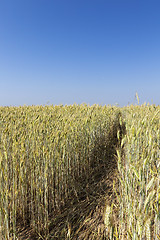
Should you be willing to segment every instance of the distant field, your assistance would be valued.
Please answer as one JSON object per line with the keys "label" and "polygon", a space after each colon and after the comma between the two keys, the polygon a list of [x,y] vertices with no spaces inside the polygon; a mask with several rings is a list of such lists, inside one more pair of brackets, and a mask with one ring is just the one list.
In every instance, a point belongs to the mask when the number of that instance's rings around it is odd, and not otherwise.
{"label": "distant field", "polygon": [[156,240],[160,239],[160,106],[151,105],[131,106],[121,108],[114,106],[102,106],[96,105],[90,106],[85,105],[4,107],[0,107],[0,239],[4,240],[15,239],[46,239],[75,239],[84,240],[115,239]]}

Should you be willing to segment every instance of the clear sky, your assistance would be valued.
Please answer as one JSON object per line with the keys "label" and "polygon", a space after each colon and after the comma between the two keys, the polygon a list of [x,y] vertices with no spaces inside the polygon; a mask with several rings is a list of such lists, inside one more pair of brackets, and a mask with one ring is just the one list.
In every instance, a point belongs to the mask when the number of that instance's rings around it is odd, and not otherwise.
{"label": "clear sky", "polygon": [[160,0],[0,0],[0,106],[9,106],[30,105],[63,104],[86,103],[91,105],[95,103],[102,104],[118,104],[122,106],[129,104],[136,103],[135,95],[137,91],[141,102],[140,103],[160,104]]}

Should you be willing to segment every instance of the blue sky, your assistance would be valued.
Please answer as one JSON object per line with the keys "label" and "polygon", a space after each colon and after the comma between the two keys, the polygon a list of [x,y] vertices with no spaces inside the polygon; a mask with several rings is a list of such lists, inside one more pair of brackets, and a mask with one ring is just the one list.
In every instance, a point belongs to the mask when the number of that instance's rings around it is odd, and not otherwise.
{"label": "blue sky", "polygon": [[135,96],[137,91],[141,102],[160,104],[160,0],[13,0],[0,0],[0,106],[20,105],[71,104],[78,103],[76,104],[86,103],[91,105],[95,103],[102,104],[118,104],[122,106],[129,104],[136,103]]}

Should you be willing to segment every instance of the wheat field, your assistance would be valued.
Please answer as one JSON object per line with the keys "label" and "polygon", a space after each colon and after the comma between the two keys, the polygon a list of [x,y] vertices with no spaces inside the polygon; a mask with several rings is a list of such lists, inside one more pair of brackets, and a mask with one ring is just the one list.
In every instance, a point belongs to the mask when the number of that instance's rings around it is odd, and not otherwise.
{"label": "wheat field", "polygon": [[113,239],[156,240],[160,239],[160,188],[159,184],[160,178],[160,106],[150,105],[132,105],[124,107],[94,105],[90,106],[85,104],[75,105],[0,107],[0,239],[5,240],[14,239],[46,239],[87,239]]}

